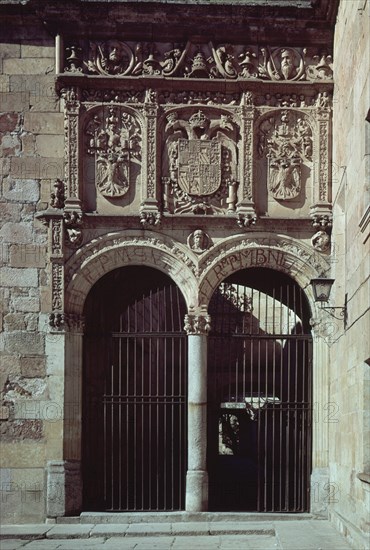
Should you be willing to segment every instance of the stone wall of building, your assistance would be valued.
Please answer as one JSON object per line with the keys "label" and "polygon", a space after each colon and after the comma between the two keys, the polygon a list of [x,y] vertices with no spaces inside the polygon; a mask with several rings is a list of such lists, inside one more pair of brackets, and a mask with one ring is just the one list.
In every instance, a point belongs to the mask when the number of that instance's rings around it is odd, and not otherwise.
{"label": "stone wall of building", "polygon": [[41,521],[45,516],[45,463],[55,455],[59,456],[62,444],[61,413],[55,402],[60,402],[59,389],[52,372],[46,367],[45,338],[50,306],[48,298],[49,276],[46,269],[47,229],[35,217],[35,211],[45,208],[50,198],[50,187],[57,177],[62,177],[63,158],[63,116],[59,111],[59,102],[54,90],[55,68],[54,39],[43,29],[41,21],[31,15],[26,22],[16,12],[11,16],[2,17],[0,56],[0,107],[1,177],[2,183],[0,203],[1,297],[1,365],[0,388],[2,401],[0,426],[2,439],[1,490],[3,522],[26,522]]}
{"label": "stone wall of building", "polygon": [[[333,266],[333,274],[335,278],[333,304],[340,306],[347,302],[347,320],[344,332],[342,321],[332,321],[339,324],[330,352],[330,404],[327,417],[329,423],[330,505],[330,515],[343,533],[347,534],[355,548],[366,548],[369,540],[370,492],[370,415],[369,411],[370,395],[369,304],[369,239],[370,219],[369,209],[370,125],[369,115],[370,99],[369,56],[370,45],[369,34],[370,5],[368,1],[341,1],[335,31],[335,68],[333,178],[334,212],[333,238],[337,259]],[[368,481],[360,480],[359,476]]]}

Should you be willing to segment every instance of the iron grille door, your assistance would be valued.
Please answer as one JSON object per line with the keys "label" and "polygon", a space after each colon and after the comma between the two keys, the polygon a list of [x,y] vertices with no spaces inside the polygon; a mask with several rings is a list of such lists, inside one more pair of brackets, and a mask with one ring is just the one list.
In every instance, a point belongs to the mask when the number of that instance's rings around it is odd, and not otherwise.
{"label": "iron grille door", "polygon": [[213,330],[210,336],[208,363],[209,380],[208,403],[208,466],[210,478],[210,507],[219,510],[246,510],[264,512],[298,512],[309,511],[309,480],[311,465],[311,337],[304,332],[302,308],[304,297],[294,284],[286,288],[272,289],[269,294],[243,285],[223,283],[213,298],[210,308]]}
{"label": "iron grille door", "polygon": [[187,445],[187,418],[186,414],[187,388],[187,347],[186,337],[182,330],[184,311],[182,300],[176,287],[170,286],[148,294],[131,302],[120,315],[118,330],[109,334],[104,341],[106,360],[100,378],[95,412],[89,411],[97,422],[89,436],[88,450],[95,455],[95,494],[90,482],[90,498],[85,506],[112,511],[184,510]]}

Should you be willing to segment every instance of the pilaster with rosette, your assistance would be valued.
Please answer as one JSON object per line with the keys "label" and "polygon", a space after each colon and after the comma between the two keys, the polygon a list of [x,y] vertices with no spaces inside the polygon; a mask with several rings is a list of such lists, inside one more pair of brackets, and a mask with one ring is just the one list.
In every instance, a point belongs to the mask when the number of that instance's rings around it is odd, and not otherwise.
{"label": "pilaster with rosette", "polygon": [[140,217],[142,225],[157,225],[160,221],[160,214],[158,206],[157,187],[157,127],[158,103],[157,91],[148,89],[146,93],[143,109],[143,113],[145,121],[145,128],[143,138],[143,155],[142,172],[142,198],[140,208]]}
{"label": "pilaster with rosette", "polygon": [[204,314],[199,315],[191,314],[186,314],[184,321],[184,329],[187,335],[207,335],[211,328],[211,316]]}
{"label": "pilaster with rosette", "polygon": [[[255,110],[253,102],[253,94],[250,92],[245,92],[242,97],[241,105],[238,110],[241,127],[241,143],[240,166],[240,172],[241,186],[240,199],[237,205],[237,218],[239,221],[239,225],[244,225],[248,226],[256,223],[256,213],[254,201],[253,178],[253,149],[254,151],[253,141]],[[248,223],[243,224],[243,220],[248,220]]]}

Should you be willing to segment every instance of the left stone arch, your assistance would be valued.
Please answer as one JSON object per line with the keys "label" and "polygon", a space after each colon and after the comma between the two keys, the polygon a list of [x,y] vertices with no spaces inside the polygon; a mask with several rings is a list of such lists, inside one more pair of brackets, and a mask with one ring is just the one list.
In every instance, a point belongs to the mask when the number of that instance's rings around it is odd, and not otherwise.
{"label": "left stone arch", "polygon": [[196,264],[184,245],[174,240],[152,232],[133,231],[127,232],[123,231],[109,233],[96,238],[77,251],[66,264],[66,287],[65,308],[68,313],[75,314],[82,314],[84,304],[87,294],[92,287],[103,275],[116,268],[132,265],[141,265],[155,268],[167,274],[177,285],[183,294],[189,311],[197,306],[197,295]]}

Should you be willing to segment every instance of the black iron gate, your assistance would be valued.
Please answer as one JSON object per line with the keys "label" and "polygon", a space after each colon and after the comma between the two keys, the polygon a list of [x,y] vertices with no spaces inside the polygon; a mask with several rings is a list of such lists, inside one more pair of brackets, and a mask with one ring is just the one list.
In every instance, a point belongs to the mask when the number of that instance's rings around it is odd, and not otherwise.
{"label": "black iron gate", "polygon": [[210,480],[210,508],[218,510],[245,510],[265,512],[290,512],[309,511],[309,482],[311,459],[311,338],[305,320],[307,316],[307,305],[304,294],[292,280],[279,286],[268,281],[281,278],[276,273],[268,279],[259,281],[262,271],[258,270],[254,281],[223,283],[216,292],[210,305],[212,328],[209,344],[208,369],[208,465]]}
{"label": "black iron gate", "polygon": [[123,302],[110,308],[117,310],[111,323],[113,330],[105,334],[87,334],[85,380],[84,480],[85,486],[85,509],[94,509],[110,511],[167,510],[179,510],[184,509],[187,444],[187,420],[186,415],[187,385],[187,358],[186,337],[182,329],[185,310],[184,301],[177,288],[172,285],[139,296],[127,292]]}

